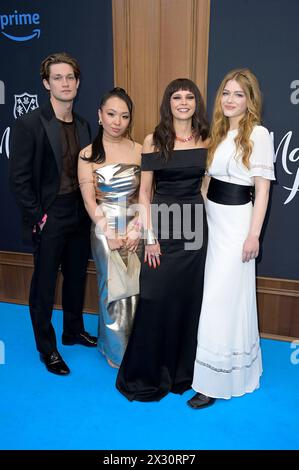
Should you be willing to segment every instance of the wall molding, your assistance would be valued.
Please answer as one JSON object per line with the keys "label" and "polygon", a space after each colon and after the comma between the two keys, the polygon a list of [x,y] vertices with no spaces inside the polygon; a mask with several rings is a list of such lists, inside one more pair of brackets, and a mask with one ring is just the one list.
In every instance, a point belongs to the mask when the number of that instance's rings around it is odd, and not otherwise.
{"label": "wall molding", "polygon": [[280,337],[293,338],[299,338],[299,281],[286,279],[263,277],[257,277],[257,294],[259,313],[259,321],[260,331],[276,339],[276,334]]}
{"label": "wall molding", "polygon": [[[24,305],[28,305],[30,285],[33,269],[33,258],[31,254],[27,253],[0,251],[0,302],[15,303]],[[84,307],[84,311],[90,313],[96,313],[98,309],[98,305],[97,296],[93,294],[97,292],[97,283],[95,266],[93,260],[89,260],[87,270],[87,281]],[[62,275],[59,273],[57,282],[54,307],[55,308],[61,309],[61,289]]]}
{"label": "wall molding", "polygon": [[294,297],[299,298],[299,281],[276,278],[262,277],[258,277],[258,289],[259,293],[271,295],[278,295],[290,297]]}
{"label": "wall molding", "polygon": [[179,77],[186,77],[192,79],[200,88],[202,95],[206,98],[208,66],[208,57],[210,14],[210,0],[112,0],[113,27],[114,69],[114,79],[115,85],[125,88],[133,100],[135,107],[134,138],[142,144],[145,136],[153,131],[159,120],[159,108],[163,92],[167,84],[172,80]]}
{"label": "wall molding", "polygon": [[[257,292],[259,311],[259,324],[262,337],[289,341],[299,338],[299,281],[293,280],[264,277],[257,277]],[[14,252],[0,251],[0,301],[4,302],[28,305],[28,300],[30,284],[33,268],[33,258],[31,254]],[[96,270],[93,260],[89,260],[87,271],[87,281],[84,307],[84,311],[90,313],[97,313],[98,308]],[[59,274],[56,291],[55,302],[55,308],[61,308],[61,274]]]}

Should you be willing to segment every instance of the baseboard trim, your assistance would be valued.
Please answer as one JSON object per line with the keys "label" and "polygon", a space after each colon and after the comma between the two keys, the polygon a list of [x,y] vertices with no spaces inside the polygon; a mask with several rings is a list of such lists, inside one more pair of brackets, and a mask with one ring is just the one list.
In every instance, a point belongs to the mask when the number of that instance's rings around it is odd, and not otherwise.
{"label": "baseboard trim", "polygon": [[[257,277],[257,292],[259,312],[259,325],[262,337],[287,341],[291,341],[299,337],[299,281],[295,280],[264,277]],[[0,302],[17,303],[23,305],[28,305],[28,296],[33,267],[33,259],[31,254],[27,253],[0,251]],[[87,281],[84,310],[89,313],[97,313],[98,309],[96,270],[93,260],[89,260],[87,270]],[[61,275],[59,275],[58,280],[55,299],[55,308],[61,309],[61,299],[60,295]]]}

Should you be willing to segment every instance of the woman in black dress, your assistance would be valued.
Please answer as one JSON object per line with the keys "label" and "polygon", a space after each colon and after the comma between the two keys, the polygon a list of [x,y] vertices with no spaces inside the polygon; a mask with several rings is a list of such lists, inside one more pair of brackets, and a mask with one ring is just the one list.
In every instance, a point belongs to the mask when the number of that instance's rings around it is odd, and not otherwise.
{"label": "woman in black dress", "polygon": [[161,119],[153,134],[146,136],[143,147],[141,182],[139,200],[145,237],[144,262],[141,269],[140,286],[140,298],[130,339],[118,374],[116,386],[120,392],[130,400],[147,401],[158,401],[170,392],[181,394],[191,388],[197,341],[197,330],[202,298],[204,268],[207,242],[207,228],[201,188],[201,183],[205,173],[207,139],[209,131],[203,100],[197,87],[190,79],[176,79],[166,87],[160,110]]}

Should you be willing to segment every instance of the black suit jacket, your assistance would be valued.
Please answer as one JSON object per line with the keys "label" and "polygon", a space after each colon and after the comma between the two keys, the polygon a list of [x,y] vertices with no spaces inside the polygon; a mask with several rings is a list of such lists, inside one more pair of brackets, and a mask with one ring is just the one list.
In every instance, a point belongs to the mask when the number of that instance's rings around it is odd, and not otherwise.
{"label": "black suit jacket", "polygon": [[[12,132],[9,164],[10,168],[9,175],[10,187],[22,212],[24,233],[26,239],[31,238],[32,228],[39,221],[55,199],[60,187],[62,160],[61,126],[49,101],[47,104],[20,118],[16,122]],[[86,120],[75,113],[73,113],[81,149],[89,144],[91,139],[89,126]]]}

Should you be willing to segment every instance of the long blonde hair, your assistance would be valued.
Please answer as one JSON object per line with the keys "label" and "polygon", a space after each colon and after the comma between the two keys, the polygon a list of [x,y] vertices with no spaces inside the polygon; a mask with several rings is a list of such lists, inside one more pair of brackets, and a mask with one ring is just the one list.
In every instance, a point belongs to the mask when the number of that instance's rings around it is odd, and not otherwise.
{"label": "long blonde hair", "polygon": [[261,103],[262,105],[261,93],[258,81],[254,74],[248,69],[236,69],[229,72],[224,78],[217,92],[215,101],[211,129],[211,135],[210,144],[208,152],[207,167],[210,166],[213,160],[215,151],[218,146],[225,138],[229,129],[229,119],[223,113],[221,105],[221,100],[224,88],[229,80],[236,80],[241,87],[247,99],[247,109],[239,124],[237,136],[235,137],[236,149],[236,153],[242,151],[242,163],[249,169],[249,160],[252,150],[252,144],[250,141],[250,136],[254,126],[260,124],[261,116]]}

